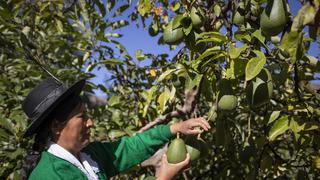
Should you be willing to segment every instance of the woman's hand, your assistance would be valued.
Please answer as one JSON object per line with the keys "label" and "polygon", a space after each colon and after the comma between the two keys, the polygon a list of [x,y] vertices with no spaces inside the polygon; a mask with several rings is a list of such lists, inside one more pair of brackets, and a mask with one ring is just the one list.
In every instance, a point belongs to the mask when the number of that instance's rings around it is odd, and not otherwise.
{"label": "woman's hand", "polygon": [[157,180],[170,180],[179,173],[185,169],[189,167],[190,161],[190,156],[188,153],[185,160],[181,162],[176,164],[172,164],[167,161],[167,157],[165,153],[162,157],[162,158],[161,166],[157,177]]}
{"label": "woman's hand", "polygon": [[181,121],[170,126],[171,133],[174,134],[178,133],[179,132],[186,135],[197,134],[201,133],[201,129],[196,127],[200,127],[204,130],[207,131],[211,128],[209,124],[204,118],[200,117],[201,118],[196,118],[190,119],[183,121]]}

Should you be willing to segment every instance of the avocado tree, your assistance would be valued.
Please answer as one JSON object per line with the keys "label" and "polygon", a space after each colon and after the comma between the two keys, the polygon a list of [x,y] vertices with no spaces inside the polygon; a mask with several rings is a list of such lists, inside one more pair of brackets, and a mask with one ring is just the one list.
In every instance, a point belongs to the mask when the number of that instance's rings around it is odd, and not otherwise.
{"label": "avocado tree", "polygon": [[[107,94],[107,101],[88,96],[90,111],[95,120],[95,126],[92,131],[92,138],[98,140],[113,140],[125,135],[131,136],[157,125],[204,115],[213,128],[208,132],[199,134],[198,137],[178,137],[186,143],[186,150],[195,152],[191,168],[177,178],[216,179],[269,179],[273,178],[314,179],[319,175],[320,160],[319,147],[319,93],[310,82],[319,70],[319,57],[309,55],[310,44],[319,42],[319,0],[296,2],[302,5],[295,16],[290,13],[291,8],[285,0],[264,0],[208,1],[189,0],[175,1],[157,0],[121,1],[84,0],[74,1],[13,1],[0,1],[0,52],[0,98],[3,102],[0,106],[0,156],[0,177],[21,178],[22,161],[32,141],[21,137],[23,131],[27,125],[26,116],[22,113],[20,103],[33,86],[48,74],[52,74],[63,80],[71,80],[94,77],[93,69],[100,69],[99,73],[111,74],[106,85],[89,83],[85,90],[90,93],[94,89],[99,89]],[[152,54],[139,51],[132,55],[115,39],[121,37],[116,30],[133,22],[147,30],[146,35],[159,37],[159,44],[179,48],[179,52],[171,59],[165,54]],[[143,177],[156,174],[154,169],[136,167],[118,178]],[[139,167],[154,166],[156,171],[159,166],[161,155],[166,152],[166,146]],[[140,67],[136,65],[136,61],[147,61],[151,61],[151,65]],[[124,11],[129,12],[127,17],[122,16]]]}
{"label": "avocado tree", "polygon": [[151,86],[149,80],[149,87],[136,98],[144,97],[138,107],[141,118],[149,121],[140,131],[161,123],[166,123],[175,118],[186,119],[191,117],[206,116],[208,121],[214,126],[213,131],[201,135],[209,147],[209,155],[200,161],[194,161],[190,170],[184,173],[184,178],[200,177],[210,179],[239,179],[287,178],[312,179],[318,176],[319,154],[319,94],[310,81],[319,70],[319,57],[311,56],[309,50],[310,44],[318,42],[319,32],[319,1],[306,1],[296,2],[301,6],[295,17],[291,12],[288,2],[283,0],[258,1],[253,0],[233,1],[159,1],[139,0],[136,10],[132,15],[138,24],[146,25],[151,36],[159,35],[159,44],[166,44],[173,48],[180,48],[179,52],[170,62],[156,61],[152,58],[152,64],[149,68],[149,78],[157,77]]}

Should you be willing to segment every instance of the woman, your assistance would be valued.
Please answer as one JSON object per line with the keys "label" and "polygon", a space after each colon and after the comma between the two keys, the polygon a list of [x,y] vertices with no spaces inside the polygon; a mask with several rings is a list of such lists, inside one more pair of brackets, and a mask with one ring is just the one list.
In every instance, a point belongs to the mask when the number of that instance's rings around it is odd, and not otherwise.
{"label": "woman", "polygon": [[[202,127],[205,131],[210,128],[209,124],[202,118],[188,120],[170,125],[162,125],[131,137],[124,137],[117,141],[113,142],[89,142],[90,129],[93,125],[93,121],[87,116],[84,104],[79,95],[85,83],[84,79],[69,87],[59,83],[52,79],[46,79],[33,89],[22,104],[22,108],[27,115],[32,121],[23,136],[27,137],[35,135],[33,150],[35,151],[42,152],[40,159],[31,173],[27,175],[31,179],[107,179],[138,164],[147,159],[155,153],[157,149],[167,142],[178,132],[185,134],[195,134],[199,133],[194,127]],[[164,155],[158,178],[160,180],[166,180],[172,178],[189,164],[189,154],[184,162],[176,164],[169,164]],[[27,166],[32,166],[32,163],[27,163]]]}

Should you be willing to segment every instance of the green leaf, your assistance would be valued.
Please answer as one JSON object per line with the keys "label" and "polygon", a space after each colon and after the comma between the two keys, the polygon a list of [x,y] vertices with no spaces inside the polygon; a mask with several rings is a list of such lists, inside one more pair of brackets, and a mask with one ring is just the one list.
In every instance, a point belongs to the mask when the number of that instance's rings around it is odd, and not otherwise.
{"label": "green leaf", "polygon": [[231,79],[235,79],[237,77],[243,76],[245,73],[246,66],[248,62],[248,59],[246,58],[240,58],[242,57],[236,59],[232,59],[229,67],[226,71],[226,78]]}
{"label": "green leaf", "polygon": [[150,0],[139,0],[138,7],[138,12],[139,12],[141,16],[145,16],[146,14],[150,13],[150,12],[152,8]]}
{"label": "green leaf", "polygon": [[123,64],[123,60],[111,58],[111,59],[104,60],[98,63],[101,63],[99,64],[113,65],[118,65]]}
{"label": "green leaf", "polygon": [[147,102],[144,108],[143,115],[143,117],[146,117],[148,109],[152,100],[154,92],[156,88],[156,86],[152,86],[149,91],[148,94],[147,98]]}
{"label": "green leaf", "polygon": [[185,18],[184,17],[183,15],[176,15],[173,20],[172,23],[172,28],[175,29],[181,26],[181,20]]}
{"label": "green leaf", "polygon": [[185,85],[185,89],[187,90],[191,90],[195,87],[199,87],[199,85],[203,76],[202,74],[197,74],[193,79],[189,77],[188,79],[187,77],[187,81]]}
{"label": "green leaf", "polygon": [[298,31],[302,30],[304,25],[311,23],[315,20],[315,16],[317,12],[317,11],[314,6],[309,3],[311,2],[308,2],[304,4],[299,10],[293,21],[291,28],[291,31]]}
{"label": "green leaf", "polygon": [[0,128],[0,140],[3,141],[7,141],[10,135],[5,129]]}
{"label": "green leaf", "polygon": [[12,134],[12,135],[15,134],[15,130],[14,126],[10,120],[6,118],[1,115],[0,118],[0,127],[4,128],[6,130]]}
{"label": "green leaf", "polygon": [[196,62],[200,61],[206,57],[210,56],[211,55],[216,53],[217,52],[221,51],[221,48],[219,46],[215,46],[211,48],[210,48],[205,51],[195,60]]}
{"label": "green leaf", "polygon": [[177,69],[169,69],[167,70],[163,73],[161,74],[157,81],[158,84],[160,82],[167,78],[169,78],[171,74],[175,72]]}
{"label": "green leaf", "polygon": [[257,57],[255,57],[251,58],[247,64],[246,68],[246,72],[245,77],[246,75],[246,81],[248,81],[252,79],[260,73],[260,72],[263,68],[266,62],[266,58],[264,54],[260,51],[254,50],[255,54],[256,52]]}
{"label": "green leaf", "polygon": [[242,46],[238,48],[236,48],[234,44],[231,44],[230,49],[230,58],[234,59],[238,57],[240,56],[238,55],[240,55],[242,51],[246,50],[248,47],[248,46],[249,45],[245,44]]}
{"label": "green leaf", "polygon": [[62,22],[60,20],[56,19],[55,18],[56,23],[57,27],[56,25],[58,31],[61,32],[63,32],[64,31]]}
{"label": "green leaf", "polygon": [[281,111],[273,111],[270,116],[267,124],[269,124],[275,121],[279,116]]}
{"label": "green leaf", "polygon": [[83,57],[83,61],[85,61],[90,57],[91,53],[89,52],[85,52],[85,53]]}
{"label": "green leaf", "polygon": [[145,59],[146,57],[143,53],[141,49],[140,49],[136,50],[136,52],[134,54],[138,61],[141,61]]}
{"label": "green leaf", "polygon": [[[113,22],[108,25],[109,26],[111,26],[113,30],[118,29],[122,27],[126,26],[130,23],[126,20],[118,20],[120,21]],[[123,36],[117,33],[110,33],[114,36],[111,37],[118,37],[116,38]]]}
{"label": "green leaf", "polygon": [[126,5],[123,5],[116,10],[115,15],[115,16],[119,16],[130,7],[127,3]]}
{"label": "green leaf", "polygon": [[210,111],[209,109],[207,120],[210,121],[215,122],[217,118],[216,106],[215,108],[215,106],[211,106]]}
{"label": "green leaf", "polygon": [[261,30],[262,29],[260,29],[256,30],[253,34],[252,32],[253,37],[257,38],[260,42],[260,43],[264,44],[265,40],[265,37],[262,35]]}
{"label": "green leaf", "polygon": [[205,61],[201,60],[203,61],[196,61],[197,65],[196,63],[193,67],[195,66],[197,69],[201,68],[199,69],[204,69],[211,63],[215,60],[222,58],[225,58],[226,54],[226,53],[222,51],[222,52],[219,53],[214,55],[215,56],[209,57],[211,58]]}
{"label": "green leaf", "polygon": [[126,49],[120,42],[113,40],[110,41],[115,44],[118,49],[119,49],[121,53],[126,52],[128,51]]}
{"label": "green leaf", "polygon": [[208,42],[223,43],[227,41],[227,37],[219,32],[204,32],[200,34],[200,37],[203,39],[197,42],[197,43],[204,42]]}
{"label": "green leaf", "polygon": [[186,36],[189,35],[192,29],[192,23],[190,23],[188,27],[183,27],[183,31]]}
{"label": "green leaf", "polygon": [[[102,1],[103,0],[94,0],[95,4],[97,5],[102,16],[103,18],[106,14],[106,10],[104,5]],[[108,0],[108,5],[110,1]]]}
{"label": "green leaf", "polygon": [[9,155],[6,157],[8,157],[12,160],[17,160],[17,158],[22,157],[24,153],[24,149],[20,148],[18,148],[14,151],[7,154]]}
{"label": "green leaf", "polygon": [[31,29],[29,26],[25,26],[22,30],[22,33],[27,37],[28,37]]}
{"label": "green leaf", "polygon": [[170,92],[168,88],[167,89],[166,87],[164,92],[159,95],[161,96],[159,96],[157,101],[159,105],[159,109],[161,113],[163,113],[166,107],[167,106],[165,106],[167,102],[170,98]]}
{"label": "green leaf", "polygon": [[113,96],[109,98],[108,103],[109,106],[114,106],[118,104],[119,104],[120,100],[120,96]]}
{"label": "green leaf", "polygon": [[293,132],[297,133],[303,131],[308,131],[315,130],[320,128],[320,124],[318,122],[312,121],[305,121],[292,119],[290,122],[290,127],[293,131]]}
{"label": "green leaf", "polygon": [[180,9],[179,8],[181,7],[181,4],[178,2],[173,2],[170,7],[172,11],[176,11]]}
{"label": "green leaf", "polygon": [[296,60],[301,58],[302,56],[302,52],[303,48],[301,46],[303,37],[303,33],[301,32],[294,32],[292,31],[288,33],[289,32],[286,32],[281,41],[281,45],[278,47],[289,54],[291,58],[291,62],[292,64],[296,62]]}
{"label": "green leaf", "polygon": [[112,130],[108,133],[108,135],[110,138],[111,139],[116,139],[125,135],[127,134],[125,132],[121,130],[116,130],[114,129]]}
{"label": "green leaf", "polygon": [[269,141],[273,141],[277,138],[276,137],[282,134],[289,129],[289,117],[287,116],[283,116],[280,118],[274,123],[269,132]]}
{"label": "green leaf", "polygon": [[111,65],[119,65],[123,64],[123,60],[117,59],[106,59],[108,60],[104,60],[96,63],[91,64],[90,63],[87,67],[85,71],[87,73],[92,71],[96,66],[100,64]]}
{"label": "green leaf", "polygon": [[110,12],[112,8],[113,8],[115,4],[115,0],[108,0],[107,3],[107,8],[109,12]]}
{"label": "green leaf", "polygon": [[121,35],[117,33],[107,33],[106,32],[105,37],[113,37],[117,38],[121,37]]}
{"label": "green leaf", "polygon": [[175,97],[176,93],[176,89],[173,85],[172,88],[170,92],[170,100],[173,100]]}
{"label": "green leaf", "polygon": [[251,36],[249,35],[253,32],[245,30],[242,30],[240,31],[235,32],[235,33],[234,35],[236,39],[240,41],[241,40],[245,40],[243,41],[250,42],[251,40]]}
{"label": "green leaf", "polygon": [[308,55],[306,56],[302,59],[307,60],[308,60],[310,65],[314,67],[315,67],[315,71],[319,72],[320,70],[320,61],[316,58],[314,56],[310,56]]}

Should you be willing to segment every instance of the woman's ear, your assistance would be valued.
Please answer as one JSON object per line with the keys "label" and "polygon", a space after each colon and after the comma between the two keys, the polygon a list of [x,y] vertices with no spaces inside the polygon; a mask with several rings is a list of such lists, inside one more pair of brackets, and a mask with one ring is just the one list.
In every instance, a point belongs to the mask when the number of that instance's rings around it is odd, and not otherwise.
{"label": "woman's ear", "polygon": [[63,128],[64,127],[63,124],[55,119],[51,122],[51,131],[54,139],[52,140],[56,140],[58,139]]}

